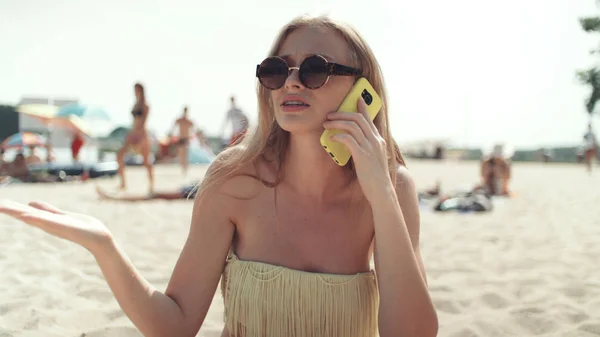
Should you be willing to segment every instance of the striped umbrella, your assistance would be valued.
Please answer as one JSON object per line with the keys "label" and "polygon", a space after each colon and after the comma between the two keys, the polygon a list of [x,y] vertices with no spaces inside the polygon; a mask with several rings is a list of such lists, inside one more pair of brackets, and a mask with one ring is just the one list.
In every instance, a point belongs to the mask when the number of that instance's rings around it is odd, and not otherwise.
{"label": "striped umbrella", "polygon": [[39,134],[31,132],[20,132],[6,138],[0,145],[0,148],[6,149],[13,148],[19,148],[31,146],[44,146],[46,143],[46,139]]}
{"label": "striped umbrella", "polygon": [[67,129],[74,132],[79,132],[91,137],[93,137],[94,133],[89,123],[80,118],[75,115],[71,115],[67,117],[55,117],[50,120],[51,125],[55,127]]}

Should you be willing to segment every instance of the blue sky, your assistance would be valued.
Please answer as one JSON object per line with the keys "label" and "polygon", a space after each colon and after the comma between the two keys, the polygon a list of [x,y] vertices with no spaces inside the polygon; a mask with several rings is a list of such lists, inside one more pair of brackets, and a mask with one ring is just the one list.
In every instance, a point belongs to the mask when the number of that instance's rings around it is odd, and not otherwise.
{"label": "blue sky", "polygon": [[[481,145],[503,141],[518,147],[563,144],[579,144],[588,121],[582,104],[588,90],[576,82],[574,72],[595,63],[588,50],[600,43],[600,36],[587,35],[579,28],[578,17],[598,13],[594,0],[509,0],[498,2],[475,0],[388,0],[358,1],[354,0],[252,1],[127,1],[115,0],[93,1],[59,0],[55,1],[3,0],[0,4],[0,35],[3,47],[0,56],[0,103],[16,104],[23,95],[74,97],[85,103],[104,106],[118,124],[130,124],[133,99],[132,86],[138,80],[145,84],[151,109],[149,127],[160,133],[167,131],[185,104],[189,105],[192,118],[211,135],[219,131],[228,105],[228,97],[235,93],[241,107],[256,119],[255,67],[265,56],[278,29],[290,19],[303,13],[330,14],[355,26],[368,41],[382,65],[390,98],[393,133],[400,143],[430,138],[448,138],[457,144]],[[600,117],[595,118],[595,126],[600,132]]]}

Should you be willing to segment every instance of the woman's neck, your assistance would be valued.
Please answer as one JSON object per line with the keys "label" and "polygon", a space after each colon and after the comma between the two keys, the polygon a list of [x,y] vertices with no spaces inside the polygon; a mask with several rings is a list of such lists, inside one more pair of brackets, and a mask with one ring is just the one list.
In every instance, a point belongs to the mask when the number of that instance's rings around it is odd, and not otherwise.
{"label": "woman's neck", "polygon": [[284,182],[292,186],[295,191],[300,194],[315,200],[325,200],[337,196],[341,190],[347,188],[349,184],[353,179],[348,169],[335,164],[321,146],[319,142],[319,138],[312,134],[305,135],[290,135],[284,168]]}

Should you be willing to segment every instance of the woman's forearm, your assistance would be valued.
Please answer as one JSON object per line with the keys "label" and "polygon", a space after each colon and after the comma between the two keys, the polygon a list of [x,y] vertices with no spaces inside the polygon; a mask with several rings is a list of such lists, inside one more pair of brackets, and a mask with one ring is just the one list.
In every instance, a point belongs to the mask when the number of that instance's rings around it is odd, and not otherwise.
{"label": "woman's forearm", "polygon": [[381,336],[435,336],[437,332],[437,316],[431,300],[429,296],[425,278],[421,270],[399,205],[395,193],[386,200],[372,206],[375,231],[375,263],[380,293],[379,326]]}
{"label": "woman's forearm", "polygon": [[146,336],[185,336],[190,333],[185,331],[184,316],[179,306],[173,299],[158,291],[142,277],[125,254],[111,238],[101,247],[92,252],[108,284],[122,309],[138,329]]}

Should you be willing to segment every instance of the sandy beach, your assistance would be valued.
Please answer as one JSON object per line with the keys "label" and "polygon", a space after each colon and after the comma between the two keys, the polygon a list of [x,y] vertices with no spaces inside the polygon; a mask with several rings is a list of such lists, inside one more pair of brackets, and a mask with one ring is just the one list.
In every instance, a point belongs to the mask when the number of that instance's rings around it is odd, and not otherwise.
{"label": "sandy beach", "polygon": [[[436,213],[422,209],[421,248],[428,275],[429,285],[440,319],[440,337],[548,336],[600,336],[600,168],[590,177],[582,166],[555,164],[546,165],[515,163],[512,186],[517,197],[498,201],[493,212],[482,214]],[[62,337],[141,336],[117,304],[91,255],[85,249],[0,215],[0,337],[26,337],[33,336]],[[160,290],[164,290],[188,232],[192,205],[191,201],[124,203],[98,200],[92,182],[43,185],[19,185],[0,187],[0,198],[24,202],[34,199],[46,201],[64,209],[96,216],[108,226],[140,272]],[[472,185],[477,181],[478,167],[476,162],[432,162],[411,160],[408,164],[420,190],[431,187],[439,178],[445,191]],[[218,292],[198,336],[219,336],[223,327],[221,298]],[[156,171],[157,189],[173,189],[189,181],[181,177],[178,166],[157,166]],[[127,168],[131,193],[142,193],[148,188],[144,168]],[[206,167],[196,166],[189,174],[190,179],[200,179]],[[118,185],[117,179],[97,180],[100,186],[111,189]]]}

